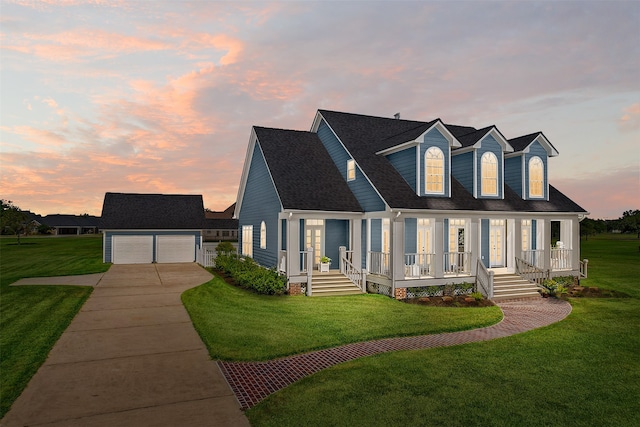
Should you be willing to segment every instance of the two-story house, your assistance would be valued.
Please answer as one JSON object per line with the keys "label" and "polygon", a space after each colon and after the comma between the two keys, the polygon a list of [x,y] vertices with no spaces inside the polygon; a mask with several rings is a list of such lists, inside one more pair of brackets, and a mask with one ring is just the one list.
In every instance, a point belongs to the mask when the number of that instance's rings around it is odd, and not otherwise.
{"label": "two-story house", "polygon": [[[290,284],[301,284],[308,294],[314,294],[322,255],[332,259],[331,270],[338,270],[362,290],[376,291],[391,296],[401,296],[410,288],[476,281],[476,277],[515,272],[518,262],[551,275],[579,275],[579,223],[587,212],[547,182],[549,159],[559,153],[541,132],[508,140],[494,125],[481,129],[444,123],[440,119],[424,122],[318,110],[309,132],[258,127],[252,129],[238,194],[235,216],[239,221],[239,244],[241,252],[267,267],[276,267],[288,276]],[[494,296],[493,289],[483,288],[483,294]]]}

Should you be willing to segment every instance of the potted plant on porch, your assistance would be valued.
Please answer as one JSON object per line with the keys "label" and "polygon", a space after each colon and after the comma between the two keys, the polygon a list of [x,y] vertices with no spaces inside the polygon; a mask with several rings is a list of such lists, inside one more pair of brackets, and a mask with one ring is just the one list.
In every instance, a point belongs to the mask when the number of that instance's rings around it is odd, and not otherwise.
{"label": "potted plant on porch", "polygon": [[331,264],[331,260],[330,258],[326,256],[322,256],[320,259],[320,272],[329,272],[330,262]]}

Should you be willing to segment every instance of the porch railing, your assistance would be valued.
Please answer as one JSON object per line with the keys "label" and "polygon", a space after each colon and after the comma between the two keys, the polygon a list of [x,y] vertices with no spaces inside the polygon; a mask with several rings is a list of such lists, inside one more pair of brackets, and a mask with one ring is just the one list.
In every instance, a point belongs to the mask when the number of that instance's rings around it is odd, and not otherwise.
{"label": "porch railing", "polygon": [[313,253],[312,251],[310,256],[308,252],[310,251],[306,250],[304,251],[300,251],[299,253],[300,273],[302,274],[306,274],[308,266],[307,267],[309,257],[313,258]]}
{"label": "porch railing", "polygon": [[489,299],[493,298],[493,290],[494,272],[487,269],[479,258],[477,262],[476,275],[476,290],[482,293],[485,298]]}
{"label": "porch railing", "polygon": [[341,246],[339,249],[340,257],[340,272],[344,275],[364,292],[366,292],[366,278],[365,273],[360,271],[353,263],[353,251],[347,251],[345,246]]}
{"label": "porch railing", "polygon": [[551,270],[572,270],[572,249],[556,248],[551,248]]}
{"label": "porch railing", "polygon": [[521,259],[529,264],[534,266],[540,269],[544,269],[544,250],[528,250],[526,251],[522,251],[521,255]]}
{"label": "porch railing", "polygon": [[372,274],[376,274],[388,277],[390,277],[390,254],[386,252],[375,252],[371,251],[373,252],[369,252],[369,272]]}
{"label": "porch railing", "polygon": [[588,276],[588,259],[583,259],[585,260],[580,261],[580,268],[579,273],[581,278],[587,278]]}
{"label": "porch railing", "polygon": [[444,252],[444,275],[470,275],[470,264],[471,252]]}
{"label": "porch railing", "polygon": [[543,270],[523,259],[516,257],[515,260],[515,272],[522,277],[527,280],[535,283],[539,286],[541,286],[545,280],[549,278],[549,271]]}
{"label": "porch railing", "polygon": [[406,278],[416,278],[433,276],[433,262],[435,254],[429,253],[408,253],[404,255],[405,275]]}
{"label": "porch railing", "polygon": [[286,273],[287,269],[287,251],[285,250],[280,250],[278,256],[278,260],[277,267],[279,272],[282,273]]}

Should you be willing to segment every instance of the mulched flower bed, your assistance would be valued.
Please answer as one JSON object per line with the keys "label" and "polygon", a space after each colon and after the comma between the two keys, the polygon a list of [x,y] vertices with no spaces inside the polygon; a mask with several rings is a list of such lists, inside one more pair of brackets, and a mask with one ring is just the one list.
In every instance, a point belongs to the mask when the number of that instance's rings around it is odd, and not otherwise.
{"label": "mulched flower bed", "polygon": [[569,286],[566,295],[569,297],[573,297],[604,298],[625,298],[630,297],[630,295],[617,291],[613,290],[601,289],[597,287],[585,287],[577,285]]}
{"label": "mulched flower bed", "polygon": [[493,301],[484,299],[479,301],[477,301],[473,298],[466,296],[441,297],[432,297],[410,298],[402,300],[404,303],[442,307],[486,307],[495,305]]}

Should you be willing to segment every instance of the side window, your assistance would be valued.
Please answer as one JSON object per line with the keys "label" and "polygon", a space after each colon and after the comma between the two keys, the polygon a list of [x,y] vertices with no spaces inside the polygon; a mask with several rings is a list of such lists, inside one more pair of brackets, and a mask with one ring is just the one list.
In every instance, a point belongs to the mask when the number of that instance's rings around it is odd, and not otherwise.
{"label": "side window", "polygon": [[539,157],[535,156],[529,160],[529,197],[544,197],[544,166],[542,161]]}
{"label": "side window", "polygon": [[347,161],[347,181],[352,181],[356,179],[355,161],[352,159],[348,160]]}
{"label": "side window", "polygon": [[430,147],[425,154],[425,193],[430,194],[444,194],[444,156],[442,150],[436,147]]}
{"label": "side window", "polygon": [[242,253],[244,256],[253,257],[252,251],[253,243],[253,228],[252,224],[247,226],[242,226]]}
{"label": "side window", "polygon": [[498,195],[498,182],[497,157],[492,152],[486,152],[481,159],[481,195]]}
{"label": "side window", "polygon": [[260,237],[260,248],[262,249],[266,249],[266,244],[267,246],[266,239],[266,225],[264,221],[261,222]]}

